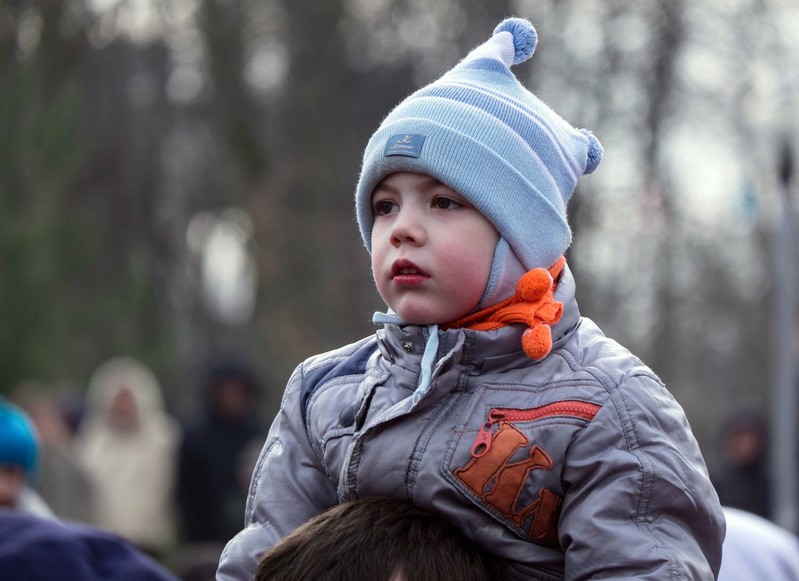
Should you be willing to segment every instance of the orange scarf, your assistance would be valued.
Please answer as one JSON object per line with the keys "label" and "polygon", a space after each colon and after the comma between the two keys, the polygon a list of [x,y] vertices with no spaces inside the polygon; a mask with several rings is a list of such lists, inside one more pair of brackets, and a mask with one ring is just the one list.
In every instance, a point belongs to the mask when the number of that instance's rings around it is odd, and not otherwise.
{"label": "orange scarf", "polygon": [[522,347],[527,356],[534,360],[544,359],[552,347],[551,325],[555,324],[562,318],[563,304],[553,299],[559,277],[565,264],[565,258],[561,257],[550,269],[536,268],[525,273],[517,283],[515,295],[497,304],[466,316],[442,328],[466,328],[480,331],[497,329],[509,324],[522,323],[528,326],[522,337]]}

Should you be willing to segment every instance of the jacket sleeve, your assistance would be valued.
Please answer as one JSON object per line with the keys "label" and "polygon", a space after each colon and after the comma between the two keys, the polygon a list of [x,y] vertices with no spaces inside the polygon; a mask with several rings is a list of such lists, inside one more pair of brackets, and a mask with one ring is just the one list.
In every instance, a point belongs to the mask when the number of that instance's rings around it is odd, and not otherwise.
{"label": "jacket sleeve", "polygon": [[563,474],[566,489],[559,528],[560,543],[565,553],[565,578],[571,581],[597,578],[612,579],[707,581],[715,579],[719,571],[724,530],[724,519],[717,495],[710,482],[702,455],[682,409],[665,388],[652,376],[640,375],[627,378],[622,386],[612,391],[601,410],[570,447]]}
{"label": "jacket sleeve", "polygon": [[339,502],[336,489],[327,476],[311,446],[301,409],[301,396],[303,380],[303,367],[299,366],[293,373],[286,389],[280,409],[271,427],[252,476],[245,512],[245,528],[228,542],[222,553],[216,577],[217,581],[251,581],[256,570],[260,555],[301,524]]}

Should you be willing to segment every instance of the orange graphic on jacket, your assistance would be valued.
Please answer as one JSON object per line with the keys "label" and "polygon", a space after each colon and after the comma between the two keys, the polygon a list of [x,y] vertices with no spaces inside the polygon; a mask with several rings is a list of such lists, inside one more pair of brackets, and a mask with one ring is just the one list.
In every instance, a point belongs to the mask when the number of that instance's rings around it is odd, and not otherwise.
{"label": "orange graphic on jacket", "polygon": [[[551,457],[537,445],[530,446],[526,458],[514,462],[510,461],[517,451],[528,446],[530,442],[526,435],[513,426],[513,422],[527,422],[554,416],[576,417],[590,421],[598,411],[600,406],[581,401],[565,401],[525,410],[509,409],[494,409],[490,411],[488,420],[481,428],[472,448],[471,459],[467,465],[454,471],[455,476],[480,498],[521,528],[528,517],[532,519],[527,531],[530,539],[550,545],[557,545],[557,526],[562,500],[561,496],[545,488],[540,489],[535,500],[523,507],[518,506],[528,478],[532,470],[551,470],[553,463]],[[494,424],[498,424],[498,430],[494,431]]]}

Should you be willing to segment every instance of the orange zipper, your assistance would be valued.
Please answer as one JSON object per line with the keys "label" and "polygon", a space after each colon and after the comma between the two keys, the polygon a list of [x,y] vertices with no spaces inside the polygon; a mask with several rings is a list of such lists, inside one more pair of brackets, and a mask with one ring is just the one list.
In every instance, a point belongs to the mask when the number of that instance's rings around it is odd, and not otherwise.
{"label": "orange zipper", "polygon": [[478,458],[488,452],[491,446],[494,425],[503,421],[511,423],[515,422],[532,421],[556,416],[580,418],[588,421],[592,420],[601,407],[596,404],[575,400],[567,400],[529,409],[494,408],[489,411],[488,420],[481,426],[471,450],[472,457]]}

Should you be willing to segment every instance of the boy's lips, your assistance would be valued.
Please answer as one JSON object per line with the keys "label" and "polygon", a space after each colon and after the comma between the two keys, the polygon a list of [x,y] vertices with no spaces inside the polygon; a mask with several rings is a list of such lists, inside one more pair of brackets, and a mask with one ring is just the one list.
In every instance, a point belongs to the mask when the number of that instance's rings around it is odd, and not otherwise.
{"label": "boy's lips", "polygon": [[393,283],[400,286],[412,286],[420,284],[430,276],[424,272],[413,263],[407,260],[397,260],[392,264],[391,273],[391,278]]}

